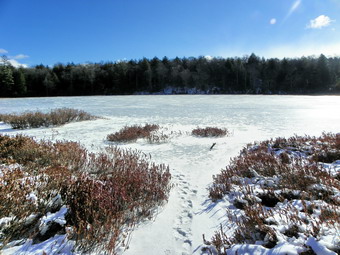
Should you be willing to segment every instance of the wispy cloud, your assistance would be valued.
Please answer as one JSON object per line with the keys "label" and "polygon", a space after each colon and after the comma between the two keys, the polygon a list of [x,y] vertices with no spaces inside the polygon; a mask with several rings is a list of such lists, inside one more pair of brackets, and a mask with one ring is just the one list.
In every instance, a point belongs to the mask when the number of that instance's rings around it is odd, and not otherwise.
{"label": "wispy cloud", "polygon": [[11,57],[14,59],[18,59],[16,60],[28,58],[30,56],[22,54],[18,54],[18,55]]}
{"label": "wispy cloud", "polygon": [[298,8],[301,4],[302,0],[296,0],[291,6],[288,12],[283,21],[286,21]]}
{"label": "wispy cloud", "polygon": [[294,12],[295,12],[298,7],[300,6],[301,2],[301,0],[296,0],[291,7],[287,15],[289,16]]}
{"label": "wispy cloud", "polygon": [[335,20],[331,20],[328,16],[322,15],[321,15],[316,18],[312,20],[310,20],[310,22],[307,26],[307,28],[316,29],[321,29],[321,28],[329,26]]}
{"label": "wispy cloud", "polygon": [[4,49],[0,48],[0,54],[4,54],[8,53],[8,51]]}

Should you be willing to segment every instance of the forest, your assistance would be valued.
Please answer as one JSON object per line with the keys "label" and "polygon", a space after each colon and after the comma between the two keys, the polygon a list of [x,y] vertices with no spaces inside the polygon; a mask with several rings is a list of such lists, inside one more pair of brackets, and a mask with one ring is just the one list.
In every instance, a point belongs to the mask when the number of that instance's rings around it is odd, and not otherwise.
{"label": "forest", "polygon": [[16,67],[12,66],[6,56],[2,57],[0,65],[0,97],[28,97],[102,95],[158,94],[190,93],[213,94],[335,94],[340,93],[340,57],[328,57],[324,55],[308,57],[279,59],[275,58],[266,59],[252,54],[248,56],[229,58],[192,57],[186,58],[158,58],[109,62],[77,64],[72,63],[64,64],[58,63],[53,66],[38,65],[31,67]]}

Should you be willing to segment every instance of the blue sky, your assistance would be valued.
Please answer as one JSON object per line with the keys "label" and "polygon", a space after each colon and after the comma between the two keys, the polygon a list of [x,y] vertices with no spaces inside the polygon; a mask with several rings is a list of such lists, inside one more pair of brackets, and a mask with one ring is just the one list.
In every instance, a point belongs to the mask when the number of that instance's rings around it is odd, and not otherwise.
{"label": "blue sky", "polygon": [[7,55],[14,65],[23,64],[30,66],[40,64],[49,65],[72,62],[76,63],[110,61],[159,57],[192,57],[205,56],[230,57],[248,55],[252,53],[268,58],[273,57],[294,57],[324,54],[328,56],[336,54],[340,56],[340,0],[147,0],[97,0],[0,0],[0,55]]}

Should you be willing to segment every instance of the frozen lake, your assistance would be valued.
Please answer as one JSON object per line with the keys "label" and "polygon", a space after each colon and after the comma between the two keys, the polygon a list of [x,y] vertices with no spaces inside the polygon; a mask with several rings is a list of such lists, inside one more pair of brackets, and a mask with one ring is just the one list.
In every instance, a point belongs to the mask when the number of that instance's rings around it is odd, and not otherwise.
{"label": "frozen lake", "polygon": [[174,95],[170,96],[109,96],[75,97],[35,98],[0,99],[0,113],[19,112],[30,110],[39,110],[46,111],[54,108],[63,107],[82,109],[98,116],[104,116],[116,121],[117,126],[122,123],[128,124],[130,123],[151,122],[162,124],[191,125],[215,125],[244,130],[250,127],[256,128],[272,136],[295,133],[300,134],[308,133],[317,134],[323,131],[338,131],[340,116],[340,97],[336,96],[290,96],[224,95]]}
{"label": "frozen lake", "polygon": [[[228,162],[229,158],[237,155],[244,145],[251,142],[280,136],[305,135],[319,135],[323,132],[340,132],[340,96],[290,96],[234,95],[173,95],[169,96],[108,96],[0,99],[0,113],[22,112],[29,110],[47,111],[54,108],[67,107],[81,109],[105,119],[68,124],[61,127],[36,129],[17,131],[4,124],[0,124],[0,133],[12,134],[21,133],[44,139],[59,140],[63,139],[77,141],[83,144],[90,150],[97,151],[108,145],[104,138],[110,133],[117,131],[125,125],[150,123],[162,125],[167,132],[178,132],[169,142],[159,145],[140,141],[136,143],[118,145],[125,148],[135,148],[151,154],[153,161],[169,164],[173,178],[174,187],[171,192],[169,202],[160,212],[154,221],[141,224],[133,233],[131,242],[126,254],[155,254],[200,254],[199,247],[202,243],[202,233],[209,239],[218,227],[224,214],[223,209],[216,207],[210,209],[206,189],[212,180],[212,175],[218,173]],[[210,126],[225,127],[233,133],[230,137],[218,138],[194,138],[188,134],[196,126]],[[210,145],[216,142],[215,148],[209,152]]]}

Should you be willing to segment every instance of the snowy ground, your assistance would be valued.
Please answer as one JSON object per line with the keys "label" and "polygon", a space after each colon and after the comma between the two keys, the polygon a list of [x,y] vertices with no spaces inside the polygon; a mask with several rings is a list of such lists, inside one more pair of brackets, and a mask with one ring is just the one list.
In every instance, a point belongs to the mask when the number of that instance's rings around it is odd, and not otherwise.
{"label": "snowy ground", "polygon": [[[321,135],[322,131],[333,132],[340,132],[340,97],[324,96],[319,97],[299,96],[192,96],[150,96],[43,98],[13,99],[0,99],[0,113],[19,112],[27,110],[48,110],[60,107],[69,107],[84,110],[95,115],[105,117],[99,120],[68,124],[63,127],[34,129],[14,132],[9,126],[0,123],[0,133],[13,135],[17,133],[22,133],[41,139],[78,141],[92,151],[99,151],[110,143],[105,141],[106,135],[115,131],[126,125],[150,123],[160,125],[165,128],[164,132],[173,133],[173,137],[169,142],[162,144],[149,144],[142,140],[129,144],[119,144],[123,148],[134,148],[151,154],[153,161],[170,165],[174,187],[171,191],[169,201],[164,207],[159,209],[159,213],[153,221],[143,222],[133,231],[129,247],[123,254],[202,254],[201,248],[203,243],[202,234],[209,240],[221,223],[226,219],[225,204],[221,203],[215,204],[209,201],[207,187],[212,183],[212,175],[217,173],[228,164],[229,158],[236,156],[243,146],[250,142],[264,140],[273,137],[299,135]],[[232,133],[231,137],[217,138],[194,138],[188,133],[197,126],[214,126],[228,128]],[[209,149],[213,142],[217,145],[210,151]],[[30,254],[27,249],[21,254]],[[56,243],[61,238],[56,237]],[[65,248],[67,254],[70,248]]]}

